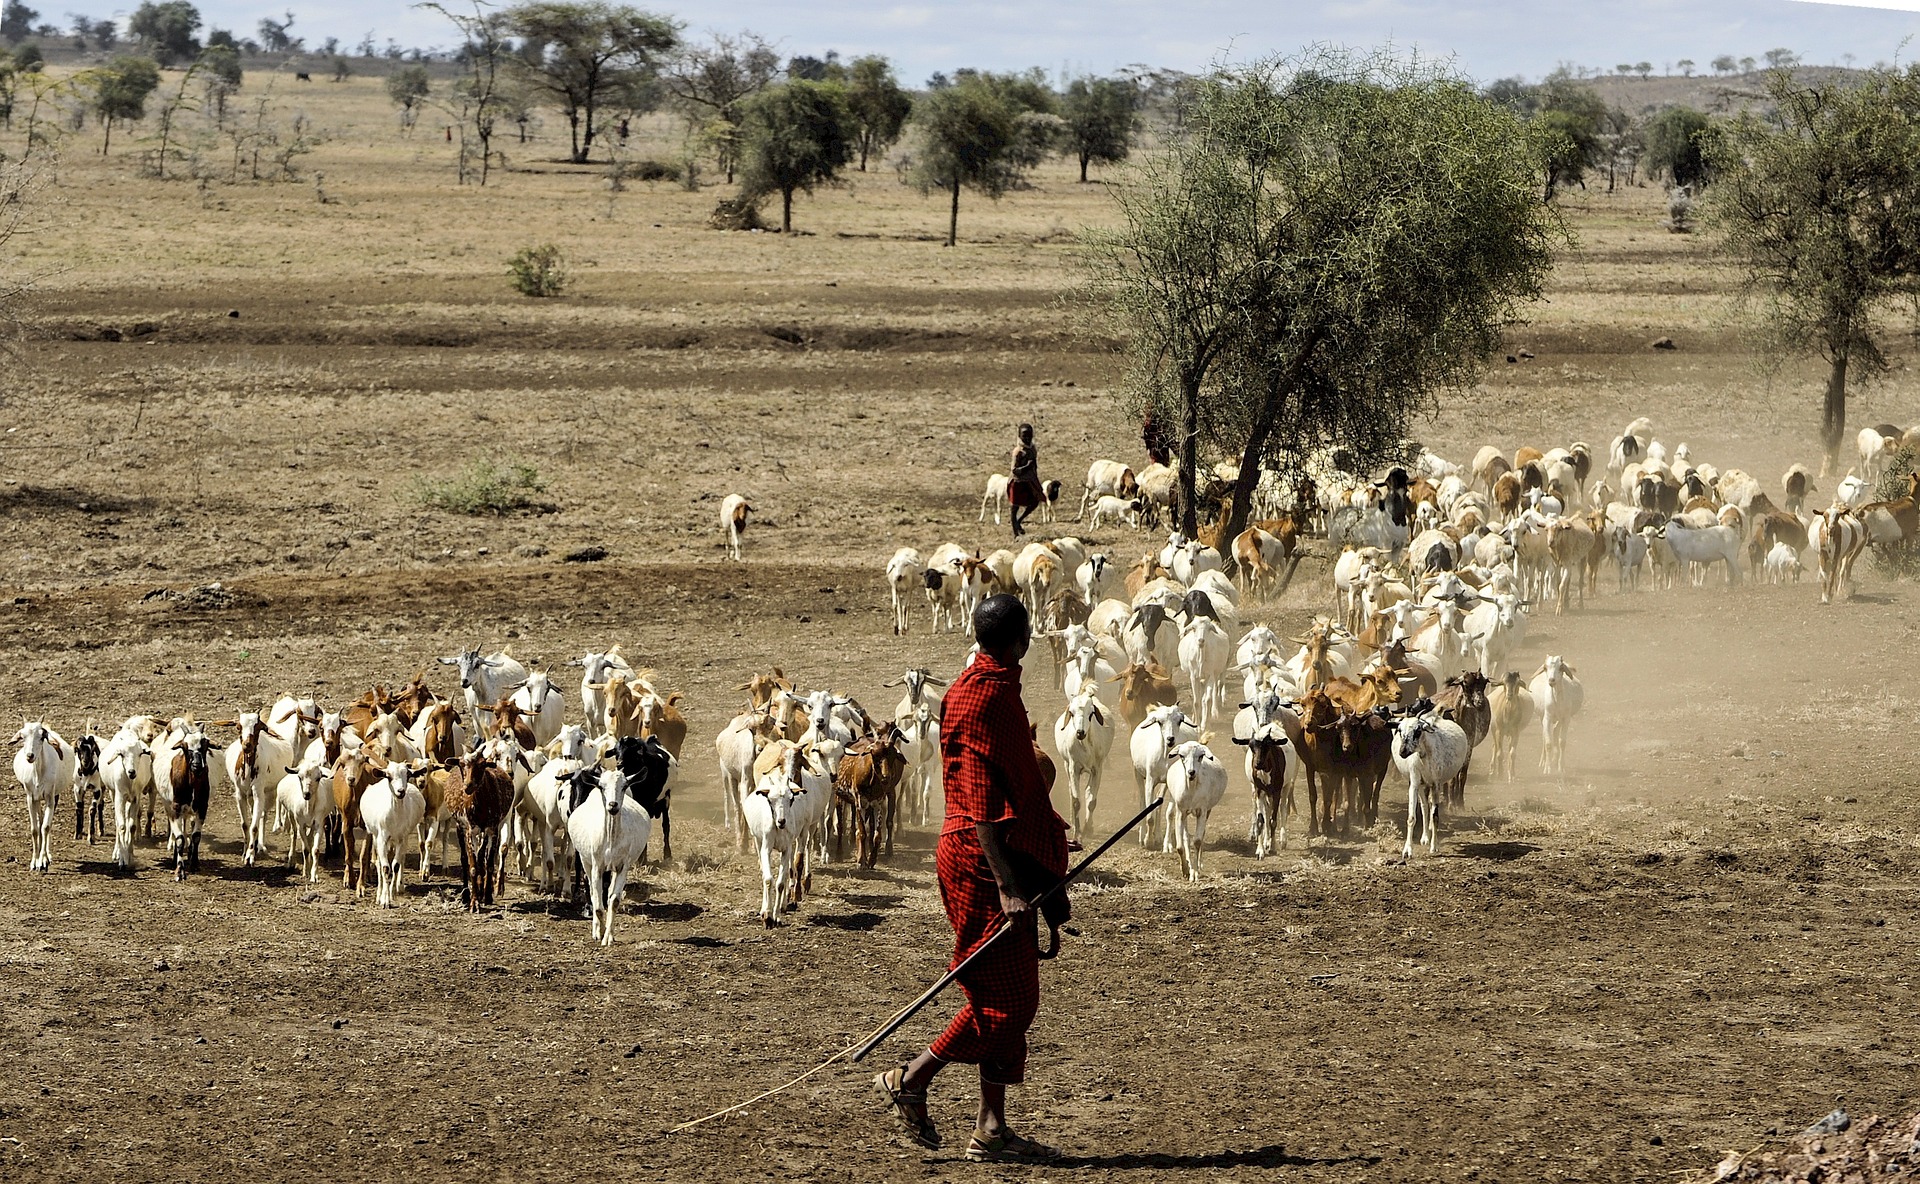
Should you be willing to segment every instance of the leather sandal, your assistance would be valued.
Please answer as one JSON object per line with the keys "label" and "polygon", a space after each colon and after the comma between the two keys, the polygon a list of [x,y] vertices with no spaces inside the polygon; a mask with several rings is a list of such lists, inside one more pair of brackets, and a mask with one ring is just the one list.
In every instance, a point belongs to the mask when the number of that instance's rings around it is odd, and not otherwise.
{"label": "leather sandal", "polygon": [[971,1138],[965,1153],[967,1159],[976,1162],[992,1162],[1026,1164],[1040,1164],[1054,1162],[1061,1158],[1062,1153],[1059,1149],[1036,1142],[1009,1131],[990,1136],[976,1131]]}
{"label": "leather sandal", "polygon": [[899,1068],[885,1071],[872,1078],[874,1086],[886,1099],[893,1112],[915,1143],[932,1150],[938,1150],[941,1145],[940,1135],[930,1119],[927,1095],[924,1090],[910,1090],[902,1087],[907,1067],[903,1065]]}

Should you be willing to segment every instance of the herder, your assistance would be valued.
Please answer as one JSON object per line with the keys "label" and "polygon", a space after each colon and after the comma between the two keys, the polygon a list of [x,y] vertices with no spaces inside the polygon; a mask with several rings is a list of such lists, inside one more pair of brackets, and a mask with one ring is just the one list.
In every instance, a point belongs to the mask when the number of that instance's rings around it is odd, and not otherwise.
{"label": "herder", "polygon": [[1004,917],[1018,926],[959,977],[969,1001],[931,1046],[901,1068],[882,1073],[873,1080],[917,1143],[936,1150],[941,1143],[928,1111],[927,1088],[940,1070],[953,1061],[979,1065],[981,1100],[976,1127],[965,1153],[970,1160],[998,1162],[1045,1162],[1058,1158],[1060,1151],[1020,1136],[1006,1125],[1005,1088],[1023,1082],[1028,1032],[1039,1006],[1039,954],[1031,900],[1038,884],[1067,870],[1066,823],[1055,813],[1037,761],[1020,688],[1020,662],[1028,647],[1031,620],[1019,598],[999,594],[984,601],[973,615],[980,655],[952,684],[945,696],[941,736],[946,812],[936,854],[937,875],[947,915],[955,933],[954,966],[1000,928]]}
{"label": "herder", "polygon": [[1008,490],[1011,530],[1014,537],[1025,534],[1024,523],[1042,503],[1046,494],[1038,475],[1038,457],[1031,424],[1022,423],[1018,429],[1018,442],[1010,456],[1011,469]]}

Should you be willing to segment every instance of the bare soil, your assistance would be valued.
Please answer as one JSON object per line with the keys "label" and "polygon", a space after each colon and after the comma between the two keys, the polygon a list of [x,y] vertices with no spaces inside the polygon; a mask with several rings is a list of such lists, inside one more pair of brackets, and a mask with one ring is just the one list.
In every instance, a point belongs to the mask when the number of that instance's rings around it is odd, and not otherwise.
{"label": "bare soil", "polygon": [[[966,649],[957,636],[891,636],[881,567],[896,545],[1002,545],[1005,530],[976,523],[978,491],[1023,418],[1038,425],[1044,466],[1072,487],[1094,456],[1135,457],[1138,436],[1109,398],[1118,360],[1064,305],[1071,249],[1053,230],[1107,217],[1099,191],[1049,173],[1035,192],[966,207],[956,252],[911,237],[940,212],[878,178],[803,206],[812,237],[722,235],[698,229],[715,193],[633,192],[608,227],[577,178],[509,174],[487,195],[455,191],[418,146],[359,162],[343,134],[327,179],[341,203],[297,205],[286,187],[217,188],[218,210],[183,186],[139,185],[99,162],[73,164],[36,250],[59,253],[62,218],[120,220],[127,256],[83,253],[41,285],[0,435],[7,568],[0,576],[0,715],[43,716],[67,734],[141,710],[225,715],[294,688],[336,703],[466,645],[502,643],[550,663],[617,641],[686,695],[690,721],[673,865],[646,868],[604,952],[570,911],[516,882],[500,911],[469,917],[439,870],[390,912],[268,866],[240,868],[232,808],[216,804],[204,873],[178,885],[146,843],[135,876],[113,875],[105,851],[58,834],[52,874],[26,873],[23,810],[0,812],[1,1179],[422,1177],[893,1180],[953,1174],[972,1112],[960,1070],[934,1096],[950,1150],[926,1155],[895,1136],[864,1080],[945,1021],[936,1006],[869,1066],[836,1067],[741,1117],[668,1139],[663,1130],[795,1076],[866,1031],[941,971],[950,945],[930,870],[931,827],[909,827],[880,869],[823,868],[813,898],[776,931],[757,924],[758,868],[721,833],[711,746],[748,673],[769,667],[885,705],[882,683],[913,663],[951,674]],[[1397,864],[1405,803],[1389,789],[1379,826],[1251,859],[1241,774],[1211,828],[1202,883],[1180,880],[1174,857],[1123,843],[1076,902],[1082,936],[1044,972],[1045,1002],[1015,1120],[1103,1178],[1362,1180],[1673,1179],[1845,1103],[1856,1112],[1910,1113],[1917,1027],[1908,938],[1920,911],[1908,727],[1916,705],[1913,592],[1862,567],[1862,595],[1824,610],[1813,585],[1601,595],[1565,617],[1537,613],[1520,664],[1564,653],[1589,688],[1565,777],[1536,777],[1530,736],[1513,785],[1475,778],[1435,857]],[[1812,458],[1813,387],[1800,373],[1758,377],[1699,244],[1660,232],[1657,193],[1570,198],[1581,236],[1537,322],[1511,339],[1538,354],[1440,406],[1427,440],[1464,461],[1479,444],[1604,443],[1638,413],[1719,467],[1745,466],[1773,489],[1787,462]],[[545,476],[550,512],[492,520],[421,509],[411,491],[481,456],[528,459]],[[507,292],[497,252],[559,227],[599,253],[574,295],[543,304]],[[1325,554],[1313,555],[1281,598],[1246,613],[1289,634],[1331,602]],[[736,490],[757,506],[743,565],[722,561],[717,505]],[[1903,369],[1855,417],[1900,419],[1919,404]],[[1131,779],[1120,756],[1106,777],[1096,832],[1130,812]],[[1059,710],[1043,654],[1027,679],[1037,721]],[[1156,540],[1110,529],[1087,536],[1129,561]],[[168,235],[206,255],[168,273]],[[169,599],[219,580],[229,598]]]}

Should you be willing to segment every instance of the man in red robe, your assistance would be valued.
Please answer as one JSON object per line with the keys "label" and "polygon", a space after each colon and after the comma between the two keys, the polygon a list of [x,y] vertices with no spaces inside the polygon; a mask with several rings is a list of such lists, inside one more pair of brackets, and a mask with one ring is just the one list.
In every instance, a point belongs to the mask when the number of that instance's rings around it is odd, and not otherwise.
{"label": "man in red robe", "polygon": [[940,1139],[928,1115],[926,1088],[945,1065],[956,1061],[979,1066],[981,1101],[976,1126],[966,1152],[969,1159],[1002,1162],[1043,1162],[1058,1158],[1059,1151],[1016,1134],[1006,1123],[1005,1088],[1023,1083],[1029,1029],[1039,1008],[1038,937],[1028,893],[1015,871],[1016,862],[1029,861],[1057,879],[1067,868],[1066,824],[1052,809],[1049,784],[1040,771],[1020,687],[1020,661],[1028,647],[1031,620],[1020,599],[1002,594],[984,601],[973,616],[979,656],[950,686],[944,699],[941,738],[946,816],[935,855],[938,881],[955,940],[953,967],[976,950],[1008,920],[1015,928],[972,964],[959,980],[968,1002],[927,1049],[900,1068],[879,1075],[874,1082],[917,1142],[936,1149]]}

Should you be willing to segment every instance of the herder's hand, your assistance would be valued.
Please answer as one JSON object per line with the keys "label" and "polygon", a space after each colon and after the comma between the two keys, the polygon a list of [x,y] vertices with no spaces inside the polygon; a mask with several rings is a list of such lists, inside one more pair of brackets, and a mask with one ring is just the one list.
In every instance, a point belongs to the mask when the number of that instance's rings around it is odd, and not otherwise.
{"label": "herder's hand", "polygon": [[1001,910],[1009,920],[1017,920],[1027,914],[1030,910],[1030,902],[1020,897],[1001,890],[999,894]]}

